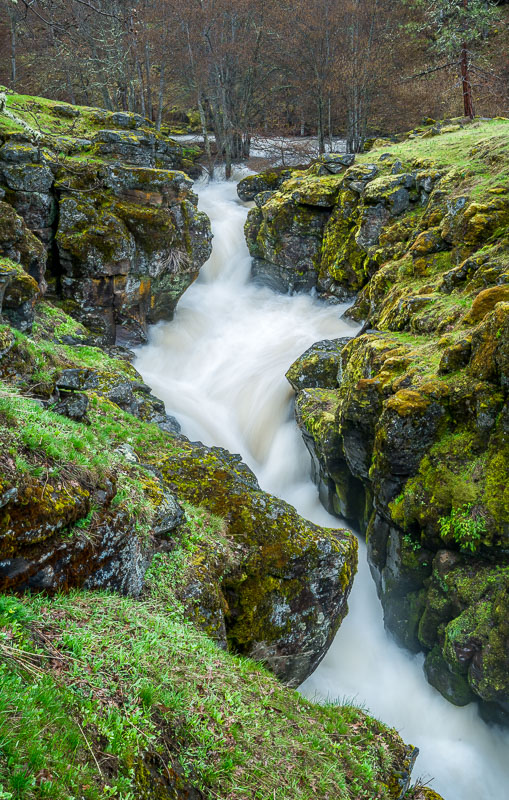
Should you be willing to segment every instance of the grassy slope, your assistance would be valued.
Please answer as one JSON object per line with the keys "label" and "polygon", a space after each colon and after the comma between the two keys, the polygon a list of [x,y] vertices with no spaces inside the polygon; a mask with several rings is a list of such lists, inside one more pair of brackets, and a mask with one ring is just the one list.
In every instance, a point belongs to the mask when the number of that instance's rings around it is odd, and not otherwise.
{"label": "grassy slope", "polygon": [[392,758],[389,731],[354,707],[318,707],[283,687],[257,664],[228,655],[183,620],[164,591],[173,568],[159,559],[152,568],[147,599],[138,602],[113,595],[76,593],[50,601],[42,597],[19,600],[3,597],[0,601],[0,671],[3,679],[0,706],[0,778],[6,798],[84,798],[117,797],[126,800],[142,795],[143,777],[139,769],[141,752],[167,763],[177,758],[184,774],[209,797],[240,798],[380,798],[388,796],[379,778],[389,771]]}
{"label": "grassy slope", "polygon": [[[1,598],[0,663],[2,686],[0,712],[0,782],[5,800],[117,797],[123,800],[143,796],[147,775],[140,766],[143,752],[162,764],[171,759],[209,797],[237,800],[245,798],[391,797],[384,784],[394,752],[401,756],[402,746],[396,735],[354,708],[318,707],[285,688],[258,665],[226,654],[183,618],[187,576],[197,563],[210,561],[210,549],[227,548],[221,521],[200,509],[186,506],[187,523],[171,553],[157,555],[150,570],[145,599],[137,601],[106,594],[74,593],[64,598]],[[48,396],[61,368],[94,367],[107,385],[108,377],[133,377],[130,365],[88,345],[68,346],[64,336],[82,337],[86,331],[58,308],[41,301],[31,336],[1,325],[0,338],[16,340],[1,368],[0,421],[2,472],[19,483],[38,479],[73,492],[73,487],[97,485],[113,474],[120,490],[112,503],[121,503],[136,522],[141,536],[148,530],[159,499],[147,492],[151,473],[121,457],[117,447],[127,444],[153,461],[179,445],[155,426],[133,417],[90,390],[89,426],[74,422],[41,407],[30,395]],[[94,508],[69,529],[68,536],[94,536]]]}
{"label": "grassy slope", "polygon": [[[17,118],[23,120],[31,129],[39,134],[43,144],[58,154],[61,162],[65,155],[65,161],[70,168],[74,164],[78,167],[82,161],[92,162],[105,160],[96,156],[94,146],[89,142],[100,130],[123,129],[114,118],[114,113],[93,107],[83,106],[75,106],[45,98],[8,92],[6,100],[7,110]],[[22,124],[4,114],[0,114],[0,137],[27,133]],[[160,132],[156,131],[154,124],[148,119],[142,123],[139,117],[136,129],[143,133],[163,137],[166,141],[171,129],[163,127]],[[199,149],[183,145],[181,151],[184,158],[191,159],[188,165],[192,167],[192,159],[201,154]],[[76,117],[67,116],[61,109],[76,110],[80,113]],[[0,92],[5,91],[0,85]]]}
{"label": "grassy slope", "polygon": [[458,183],[458,191],[467,190],[476,196],[495,188],[509,189],[509,174],[506,168],[509,157],[509,119],[494,119],[483,121],[477,120],[460,130],[453,130],[428,138],[421,138],[417,136],[398,143],[384,143],[370,151],[357,157],[357,161],[364,163],[376,162],[381,154],[387,152],[393,159],[410,160],[429,160],[435,164],[458,169],[464,173],[464,183]]}

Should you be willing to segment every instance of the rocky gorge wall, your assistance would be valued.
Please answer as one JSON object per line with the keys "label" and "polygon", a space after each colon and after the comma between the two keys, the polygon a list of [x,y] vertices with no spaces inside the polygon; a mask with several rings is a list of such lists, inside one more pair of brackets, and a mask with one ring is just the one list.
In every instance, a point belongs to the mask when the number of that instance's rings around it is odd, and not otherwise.
{"label": "rocky gorge wall", "polygon": [[373,150],[352,164],[352,157],[324,156],[306,171],[298,171],[275,187],[260,176],[242,182],[239,194],[249,196],[250,181],[259,190],[246,225],[246,238],[254,259],[253,275],[285,290],[314,288],[330,299],[356,298],[347,315],[365,325],[356,338],[318,343],[291,367],[287,376],[296,391],[296,417],[314,460],[314,473],[325,507],[355,524],[366,534],[370,564],[384,608],[385,624],[412,651],[425,650],[427,678],[450,700],[461,705],[477,698],[486,717],[507,722],[509,709],[509,512],[508,495],[509,432],[507,396],[509,361],[509,222],[507,120],[425,130],[402,143]]}
{"label": "rocky gorge wall", "polygon": [[210,254],[211,233],[208,218],[197,210],[197,199],[192,190],[192,181],[182,169],[198,172],[192,160],[200,151],[184,148],[155,130],[153,124],[134,114],[103,112],[97,109],[81,108],[30,98],[19,100],[12,96],[4,101],[10,104],[0,129],[0,191],[2,204],[2,226],[0,232],[0,253],[23,265],[44,292],[48,281],[53,294],[67,301],[67,308],[106,344],[115,343],[117,336],[130,343],[144,341],[147,324],[171,317],[180,296],[191,283]]}
{"label": "rocky gorge wall", "polygon": [[[235,455],[188,441],[131,364],[127,344],[142,340],[148,323],[171,318],[174,306],[210,253],[210,224],[197,209],[190,179],[181,168],[194,170],[184,151],[154,131],[143,118],[10,95],[0,114],[0,619],[0,671],[2,679],[0,730],[9,761],[0,763],[1,786],[21,797],[99,797],[250,798],[269,786],[271,796],[305,798],[318,787],[336,797],[399,798],[406,792],[416,752],[395,733],[357,709],[316,707],[286,687],[299,685],[324,656],[344,616],[357,562],[357,543],[349,531],[323,529],[300,518],[291,506],[261,490],[254,475]],[[286,686],[267,673],[262,661]]]}

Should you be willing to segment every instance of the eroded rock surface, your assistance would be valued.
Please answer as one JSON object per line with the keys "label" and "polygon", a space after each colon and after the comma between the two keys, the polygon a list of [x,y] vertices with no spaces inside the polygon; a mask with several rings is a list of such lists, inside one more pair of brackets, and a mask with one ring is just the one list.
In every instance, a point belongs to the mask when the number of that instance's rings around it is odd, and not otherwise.
{"label": "eroded rock surface", "polygon": [[[506,190],[493,189],[489,179],[474,200],[462,174],[446,164],[428,164],[425,170],[407,170],[400,164],[398,174],[372,176],[354,204],[348,211],[338,246],[329,251],[339,257],[348,240],[357,242],[365,211],[382,207],[389,213],[377,236],[374,270],[361,273],[364,285],[348,315],[365,323],[365,333],[349,341],[318,343],[291,367],[287,376],[297,393],[296,416],[313,459],[313,473],[327,509],[349,520],[366,533],[370,564],[384,608],[386,626],[412,651],[425,650],[427,678],[450,700],[460,705],[477,699],[485,716],[506,723],[509,718],[509,630],[506,623],[509,592],[509,507],[507,503],[509,436],[507,395],[509,366],[508,239],[509,207]],[[340,287],[352,286],[352,259],[342,261]],[[392,159],[372,153],[368,157],[384,171]],[[284,207],[290,202],[284,185],[280,194]],[[347,201],[346,189],[341,189],[339,202]],[[328,245],[324,237],[322,261]]]}
{"label": "eroded rock surface", "polygon": [[[118,339],[129,344],[144,341],[147,324],[171,317],[179,298],[195,278],[212,250],[209,218],[197,210],[197,199],[185,170],[197,174],[189,155],[197,155],[153,130],[150,123],[130,114],[109,114],[87,109],[86,126],[87,139],[72,130],[58,139],[52,134],[29,140],[26,133],[1,133],[0,143],[0,253],[23,266],[44,291],[49,280],[52,291],[68,301],[68,309],[108,345]],[[108,123],[112,127],[102,129],[100,123]],[[52,113],[61,116],[57,105]],[[79,121],[85,116],[78,110]]]}

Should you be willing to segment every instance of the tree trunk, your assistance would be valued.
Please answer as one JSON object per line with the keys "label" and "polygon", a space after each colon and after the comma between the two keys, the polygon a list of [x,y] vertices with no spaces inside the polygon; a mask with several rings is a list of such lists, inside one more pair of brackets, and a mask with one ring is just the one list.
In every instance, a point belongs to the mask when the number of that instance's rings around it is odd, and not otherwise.
{"label": "tree trunk", "polygon": [[331,97],[329,93],[328,100],[328,130],[329,148],[329,152],[333,153],[333,145],[332,122],[331,101]]}
{"label": "tree trunk", "polygon": [[470,77],[467,43],[465,41],[462,45],[461,60],[461,71],[464,111],[464,115],[472,119],[474,116],[474,111],[472,95],[472,87]]}
{"label": "tree trunk", "polygon": [[321,155],[325,152],[324,131],[323,108],[323,100],[322,95],[320,90],[318,97],[317,107],[318,113],[318,129],[317,133],[319,154]]}
{"label": "tree trunk", "polygon": [[158,105],[156,123],[156,128],[159,132],[160,128],[161,130],[162,120],[163,103],[165,80],[164,82],[166,62],[164,58],[161,63],[160,70],[159,86],[158,99]]}
{"label": "tree trunk", "polygon": [[71,104],[76,105],[76,99],[72,83],[70,74],[70,70],[66,70],[66,77],[67,87]]}
{"label": "tree trunk", "polygon": [[146,117],[145,95],[144,86],[143,76],[140,61],[136,55],[136,69],[138,77],[139,84],[140,104],[140,110],[141,116]]}
{"label": "tree trunk", "polygon": [[151,87],[151,72],[150,55],[148,41],[145,44],[145,61],[146,83],[147,107],[147,115],[150,120],[153,120],[152,98]]}
{"label": "tree trunk", "polygon": [[16,84],[17,77],[16,62],[16,23],[13,15],[11,15],[11,32],[10,30],[11,38],[11,87],[14,91]]}
{"label": "tree trunk", "polygon": [[201,128],[204,142],[205,151],[207,162],[210,181],[213,179],[214,171],[214,162],[212,156],[209,137],[208,134],[206,117],[204,108],[201,97],[198,95],[198,106]]}
{"label": "tree trunk", "polygon": [[[467,42],[462,42],[461,61],[461,73],[464,108],[464,115],[472,119],[474,116],[474,111],[472,95],[472,87],[470,77],[469,60],[468,55]],[[466,10],[468,7],[468,0],[463,0],[463,5]]]}

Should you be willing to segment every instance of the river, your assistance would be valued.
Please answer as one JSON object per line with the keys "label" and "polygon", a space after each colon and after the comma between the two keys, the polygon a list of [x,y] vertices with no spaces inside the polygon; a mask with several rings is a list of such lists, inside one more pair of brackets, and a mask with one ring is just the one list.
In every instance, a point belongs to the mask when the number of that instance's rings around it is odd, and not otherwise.
{"label": "river", "polygon": [[[239,453],[258,476],[262,488],[291,502],[303,517],[332,528],[341,525],[322,508],[310,478],[310,459],[293,418],[292,391],[284,376],[290,364],[316,340],[353,335],[357,329],[340,318],[344,307],[326,305],[311,297],[279,295],[248,282],[250,262],[242,231],[248,208],[238,200],[234,182],[219,181],[197,186],[201,209],[211,217],[214,235],[213,253],[194,285],[182,296],[173,322],[159,324],[151,330],[149,343],[138,351],[135,367],[165,404],[168,412],[178,418],[187,437]],[[447,800],[505,800],[509,793],[509,734],[482,722],[474,705],[459,709],[448,703],[426,682],[422,670],[422,656],[413,656],[397,646],[384,631],[381,608],[367,564],[364,545],[361,541],[358,570],[349,604],[350,610],[324,660],[300,689],[309,698],[351,700],[399,731],[404,739],[421,749],[412,778],[426,781]]]}

